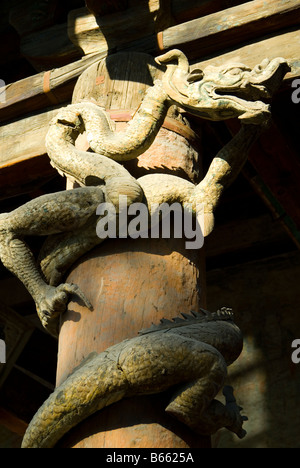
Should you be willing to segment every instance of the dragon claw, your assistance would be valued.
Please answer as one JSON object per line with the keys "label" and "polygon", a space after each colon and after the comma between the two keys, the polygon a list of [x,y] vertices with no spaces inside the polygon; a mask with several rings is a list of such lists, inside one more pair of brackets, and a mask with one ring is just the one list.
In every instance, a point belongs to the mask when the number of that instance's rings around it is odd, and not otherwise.
{"label": "dragon claw", "polygon": [[65,312],[68,303],[71,295],[77,296],[89,310],[93,310],[92,304],[89,301],[84,294],[76,284],[63,283],[56,287],[50,286],[48,285],[42,300],[37,303],[37,312],[40,319],[44,328],[49,329],[57,325],[58,318],[61,314]]}
{"label": "dragon claw", "polygon": [[85,295],[77,285],[72,283],[70,285],[68,282],[57,287],[58,290],[61,290],[68,294],[66,295],[73,294],[79,298],[89,310],[93,310],[93,307],[89,300],[87,299]]}
{"label": "dragon claw", "polygon": [[225,386],[223,390],[223,394],[225,397],[226,403],[226,407],[232,419],[232,425],[226,426],[228,430],[233,432],[241,439],[245,437],[247,433],[243,428],[243,422],[248,420],[248,417],[240,414],[243,409],[241,406],[237,405],[234,395],[233,391],[233,387],[229,386]]}

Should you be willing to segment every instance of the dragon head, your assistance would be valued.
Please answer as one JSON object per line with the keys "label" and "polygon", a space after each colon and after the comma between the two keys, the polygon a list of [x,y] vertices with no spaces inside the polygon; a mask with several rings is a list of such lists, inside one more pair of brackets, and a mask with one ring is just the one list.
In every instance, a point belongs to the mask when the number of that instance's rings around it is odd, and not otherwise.
{"label": "dragon head", "polygon": [[203,70],[196,69],[191,72],[187,57],[180,51],[176,49],[156,58],[158,64],[167,64],[163,79],[164,88],[170,100],[190,113],[209,120],[219,121],[237,117],[245,123],[262,124],[270,121],[270,106],[262,101],[262,99],[270,99],[279,87],[283,78],[290,68],[285,59],[277,58],[270,61],[266,59],[259,65],[252,69],[240,63],[234,63],[219,67],[209,66]]}

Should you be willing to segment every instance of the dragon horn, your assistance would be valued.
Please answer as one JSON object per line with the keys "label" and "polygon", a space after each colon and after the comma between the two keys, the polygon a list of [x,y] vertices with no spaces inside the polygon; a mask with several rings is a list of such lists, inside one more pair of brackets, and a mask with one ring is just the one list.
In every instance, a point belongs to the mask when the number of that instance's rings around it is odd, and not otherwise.
{"label": "dragon horn", "polygon": [[187,73],[189,73],[190,65],[189,67],[189,62],[185,54],[181,51],[177,49],[172,49],[174,50],[169,51],[166,53],[155,58],[155,61],[159,64],[172,62],[171,61],[177,60],[177,64],[179,68],[183,71]]}

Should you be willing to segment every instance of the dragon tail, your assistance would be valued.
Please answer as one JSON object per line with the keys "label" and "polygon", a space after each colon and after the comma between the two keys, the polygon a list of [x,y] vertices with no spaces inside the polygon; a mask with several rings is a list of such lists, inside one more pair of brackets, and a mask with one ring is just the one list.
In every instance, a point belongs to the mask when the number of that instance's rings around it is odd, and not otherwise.
{"label": "dragon tail", "polygon": [[[99,354],[93,353],[84,361],[73,372],[49,397],[34,416],[27,429],[22,442],[22,448],[49,448],[54,447],[59,440],[70,430],[82,421],[99,410],[122,399],[127,393],[128,384],[122,372],[117,365],[117,361],[108,357],[107,352]],[[106,376],[110,376],[109,380]]]}

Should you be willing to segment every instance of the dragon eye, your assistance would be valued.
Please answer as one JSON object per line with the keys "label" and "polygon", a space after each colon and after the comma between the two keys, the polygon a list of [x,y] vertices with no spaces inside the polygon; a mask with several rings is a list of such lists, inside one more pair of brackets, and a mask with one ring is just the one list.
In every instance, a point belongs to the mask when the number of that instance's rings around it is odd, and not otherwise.
{"label": "dragon eye", "polygon": [[187,79],[188,83],[192,83],[196,81],[200,81],[202,80],[204,76],[204,72],[203,71],[199,69],[194,69],[187,77]]}
{"label": "dragon eye", "polygon": [[242,71],[238,68],[231,68],[233,69],[229,69],[228,72],[229,74],[234,75],[239,75],[241,72]]}

